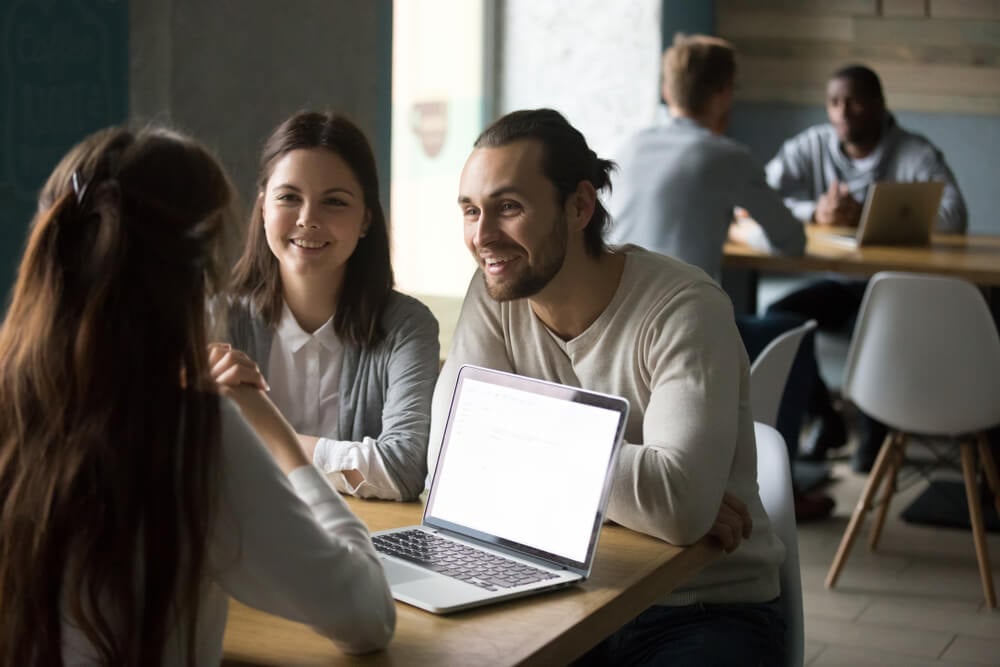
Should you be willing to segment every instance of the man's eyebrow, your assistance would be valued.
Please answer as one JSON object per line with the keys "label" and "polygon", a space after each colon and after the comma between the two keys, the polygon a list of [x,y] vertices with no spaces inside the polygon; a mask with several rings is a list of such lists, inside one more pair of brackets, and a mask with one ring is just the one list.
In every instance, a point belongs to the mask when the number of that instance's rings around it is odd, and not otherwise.
{"label": "man's eyebrow", "polygon": [[[520,194],[520,191],[516,187],[511,185],[512,186],[503,186],[489,193],[486,197],[486,199],[495,199],[508,194]],[[470,197],[466,195],[460,195],[458,198],[458,204],[473,203]]]}

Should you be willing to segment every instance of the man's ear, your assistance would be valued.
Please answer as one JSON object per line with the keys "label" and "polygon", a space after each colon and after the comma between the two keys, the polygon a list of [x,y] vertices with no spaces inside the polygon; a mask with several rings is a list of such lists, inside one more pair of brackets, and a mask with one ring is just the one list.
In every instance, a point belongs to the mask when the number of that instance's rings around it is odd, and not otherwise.
{"label": "man's ear", "polygon": [[593,185],[587,180],[581,180],[578,184],[576,190],[567,198],[566,213],[570,230],[579,231],[584,229],[590,221],[596,208],[597,202],[597,192]]}

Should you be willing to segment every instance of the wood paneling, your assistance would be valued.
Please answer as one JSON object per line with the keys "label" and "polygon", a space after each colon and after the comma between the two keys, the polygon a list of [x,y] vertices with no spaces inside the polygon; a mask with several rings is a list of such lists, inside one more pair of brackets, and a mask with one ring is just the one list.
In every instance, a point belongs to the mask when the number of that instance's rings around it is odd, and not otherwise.
{"label": "wood paneling", "polygon": [[889,18],[884,19],[861,17],[852,20],[852,31],[853,39],[860,42],[875,43],[894,43],[916,45],[932,45],[959,47],[969,45],[1000,46],[1000,21],[995,22],[971,20],[947,19],[935,20],[931,19]]}
{"label": "wood paneling", "polygon": [[823,2],[808,0],[718,0],[717,5],[717,34],[733,41],[739,53],[738,98],[748,100],[822,104],[826,81],[833,71],[851,62],[871,66],[881,77],[891,109],[1000,115],[1000,0],[881,0],[869,2]]}
{"label": "wood paneling", "polygon": [[800,38],[827,40],[853,40],[853,19],[848,16],[827,16],[800,14],[791,12],[785,13],[773,11],[741,11],[721,12],[717,15],[717,30],[720,35],[727,38],[748,37],[781,40],[792,34]]}
{"label": "wood paneling", "polygon": [[720,14],[732,11],[748,11],[775,10],[787,13],[797,13],[847,16],[866,15],[873,16],[878,14],[878,0],[717,0],[716,5],[717,10]]}
{"label": "wood paneling", "polygon": [[814,58],[819,53],[824,58],[843,64],[851,62],[886,62],[935,65],[950,65],[972,67],[1000,68],[1000,46],[985,46],[975,45],[953,46],[902,44],[883,42],[870,42],[792,39],[778,41],[752,38],[731,39],[739,54],[740,61],[747,58],[768,57],[800,60]]}
{"label": "wood paneling", "polygon": [[927,0],[882,0],[882,16],[888,16],[924,17],[928,16],[928,11]]}
{"label": "wood paneling", "polygon": [[[883,62],[873,66],[882,80],[887,97],[891,97],[895,92],[934,95],[962,95],[974,90],[978,96],[1000,96],[1000,78],[994,69],[943,65],[918,65],[901,63]],[[748,58],[741,58],[741,71],[745,79],[768,82],[772,85],[780,84],[797,87],[819,84],[823,87],[832,72],[844,64],[840,61],[824,59]],[[741,85],[741,89],[750,87]]]}
{"label": "wood paneling", "polygon": [[930,16],[936,18],[975,18],[991,20],[1000,20],[1000,0],[928,0],[930,4]]}

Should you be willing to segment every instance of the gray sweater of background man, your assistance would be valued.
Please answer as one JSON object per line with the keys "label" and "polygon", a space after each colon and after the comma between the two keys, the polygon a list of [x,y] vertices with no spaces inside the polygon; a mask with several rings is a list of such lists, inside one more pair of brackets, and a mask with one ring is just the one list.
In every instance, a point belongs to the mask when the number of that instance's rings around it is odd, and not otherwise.
{"label": "gray sweater of background man", "polygon": [[803,226],[783,204],[779,195],[767,185],[762,168],[754,160],[746,147],[725,137],[717,135],[688,118],[672,116],[659,125],[642,130],[623,146],[618,157],[619,173],[614,179],[609,205],[613,221],[608,240],[614,244],[632,243],[700,267],[715,279],[719,280],[722,252],[735,206],[743,207],[761,224],[771,251],[800,256],[806,247]]}
{"label": "gray sweater of background man", "polygon": [[961,233],[966,232],[968,215],[964,200],[953,175],[940,150],[924,137],[899,128],[891,114],[887,114],[881,141],[871,156],[870,163],[862,170],[843,152],[834,128],[828,124],[814,126],[787,140],[766,168],[768,183],[782,194],[786,204],[799,219],[810,220],[815,212],[817,199],[826,192],[834,179],[847,184],[852,196],[859,202],[864,202],[869,184],[878,181],[911,182],[944,181],[945,186],[935,228],[938,232]]}

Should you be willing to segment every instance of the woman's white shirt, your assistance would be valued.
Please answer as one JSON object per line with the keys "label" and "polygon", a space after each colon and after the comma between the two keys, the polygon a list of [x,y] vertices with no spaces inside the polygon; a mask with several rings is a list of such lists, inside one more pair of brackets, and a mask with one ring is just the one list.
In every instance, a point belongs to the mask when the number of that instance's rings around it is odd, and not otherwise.
{"label": "woman's white shirt", "polygon": [[[373,437],[364,437],[362,441],[340,440],[326,436],[338,434],[340,378],[343,364],[344,346],[334,330],[332,318],[311,334],[303,330],[285,303],[273,337],[268,364],[268,382],[271,388],[270,398],[298,433],[319,437],[313,458],[314,464],[326,473],[331,473],[331,480],[338,491],[362,497],[374,497],[399,500],[402,493],[389,473]],[[358,470],[364,479],[356,488],[349,484],[342,474],[343,470]]]}

